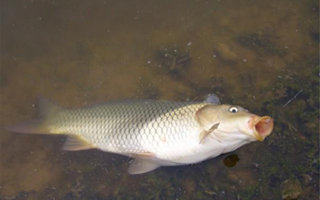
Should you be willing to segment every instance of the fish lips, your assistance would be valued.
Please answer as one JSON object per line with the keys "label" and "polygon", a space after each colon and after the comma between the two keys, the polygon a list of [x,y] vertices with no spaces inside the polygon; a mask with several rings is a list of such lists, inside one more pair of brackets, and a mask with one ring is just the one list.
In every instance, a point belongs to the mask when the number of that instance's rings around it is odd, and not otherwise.
{"label": "fish lips", "polygon": [[270,135],[273,129],[274,124],[273,119],[269,116],[264,116],[262,117],[254,115],[250,120],[250,128],[253,129],[253,134],[255,138],[259,141],[263,141],[266,137]]}

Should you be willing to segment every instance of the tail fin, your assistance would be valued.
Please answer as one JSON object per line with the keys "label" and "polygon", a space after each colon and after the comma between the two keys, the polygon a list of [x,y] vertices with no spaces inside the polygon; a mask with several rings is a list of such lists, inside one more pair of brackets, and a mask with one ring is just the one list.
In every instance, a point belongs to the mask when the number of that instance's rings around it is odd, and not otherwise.
{"label": "tail fin", "polygon": [[20,123],[19,124],[7,127],[6,129],[13,132],[22,133],[43,134],[55,134],[50,129],[48,121],[48,119],[52,118],[58,111],[62,109],[62,108],[43,98],[39,98],[39,119],[29,121]]}

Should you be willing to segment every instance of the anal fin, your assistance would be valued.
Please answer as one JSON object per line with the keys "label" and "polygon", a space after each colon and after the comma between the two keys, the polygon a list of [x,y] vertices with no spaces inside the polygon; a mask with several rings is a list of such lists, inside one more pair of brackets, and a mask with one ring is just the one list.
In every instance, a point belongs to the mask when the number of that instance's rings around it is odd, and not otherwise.
{"label": "anal fin", "polygon": [[131,163],[128,169],[128,173],[131,174],[141,174],[149,172],[159,167],[160,167],[160,165],[150,160],[142,159],[135,158]]}
{"label": "anal fin", "polygon": [[63,146],[63,150],[72,151],[84,150],[96,148],[94,146],[83,138],[79,136],[75,135],[68,135],[68,136]]}

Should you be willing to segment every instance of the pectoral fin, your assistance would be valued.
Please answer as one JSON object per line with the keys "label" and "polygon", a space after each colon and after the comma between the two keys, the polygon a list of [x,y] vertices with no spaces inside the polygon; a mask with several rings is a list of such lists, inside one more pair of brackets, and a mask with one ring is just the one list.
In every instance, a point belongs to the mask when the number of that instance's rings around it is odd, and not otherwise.
{"label": "pectoral fin", "polygon": [[218,123],[214,124],[209,130],[204,130],[200,133],[200,137],[199,140],[200,138],[200,143],[202,143],[206,137],[216,129],[217,129],[220,123]]}
{"label": "pectoral fin", "polygon": [[151,152],[143,152],[141,153],[132,153],[131,156],[132,157],[136,158],[145,159],[155,158],[155,154]]}
{"label": "pectoral fin", "polygon": [[72,151],[84,150],[96,148],[94,146],[83,138],[79,136],[73,135],[69,135],[66,140],[63,146],[63,150]]}
{"label": "pectoral fin", "polygon": [[214,104],[221,104],[219,97],[215,94],[211,93],[213,94],[208,94],[204,102]]}
{"label": "pectoral fin", "polygon": [[153,170],[159,167],[160,167],[157,163],[153,163],[155,162],[149,160],[136,158],[136,159],[133,160],[128,169],[128,173],[131,174],[140,174],[148,172]]}

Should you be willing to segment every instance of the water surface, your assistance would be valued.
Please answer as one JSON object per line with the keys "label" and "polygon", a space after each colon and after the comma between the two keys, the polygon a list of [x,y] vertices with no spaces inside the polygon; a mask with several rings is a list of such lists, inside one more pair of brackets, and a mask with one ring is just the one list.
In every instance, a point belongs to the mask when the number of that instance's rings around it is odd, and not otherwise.
{"label": "water surface", "polygon": [[[143,0],[119,1],[83,1],[27,0],[21,1],[1,0],[1,62],[0,85],[1,90],[0,179],[0,199],[200,199],[281,199],[285,197],[303,199],[318,199],[319,177],[319,52],[318,1],[283,0],[257,1],[246,0],[240,1],[221,0],[155,1]],[[162,168],[147,174],[132,176],[127,174],[128,158],[94,150],[75,152],[65,152],[60,149],[66,137],[60,136],[24,135],[7,132],[4,127],[36,116],[37,96],[45,97],[63,106],[76,107],[112,100],[133,98],[179,100],[202,100],[208,93],[216,93],[224,103],[236,104],[247,108],[254,113],[270,115],[275,118],[275,130],[263,143],[258,142],[247,145],[231,153],[196,165]]]}

